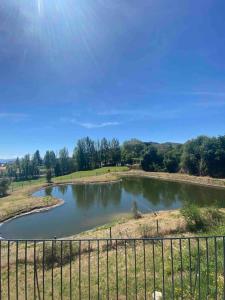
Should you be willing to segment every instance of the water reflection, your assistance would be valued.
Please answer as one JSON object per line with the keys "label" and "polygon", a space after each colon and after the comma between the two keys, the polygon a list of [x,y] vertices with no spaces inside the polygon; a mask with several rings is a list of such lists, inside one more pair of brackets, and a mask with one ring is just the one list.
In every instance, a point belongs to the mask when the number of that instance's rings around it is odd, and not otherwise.
{"label": "water reflection", "polygon": [[51,196],[64,200],[64,205],[48,211],[20,217],[6,223],[1,226],[1,236],[9,238],[44,238],[63,237],[71,235],[111,222],[115,215],[131,212],[132,200],[136,200],[139,209],[142,213],[159,210],[165,210],[179,208],[186,202],[193,202],[202,206],[212,206],[224,207],[225,203],[225,192],[221,189],[212,188],[201,186],[175,182],[169,182],[145,178],[137,178],[133,177],[124,179],[120,182],[104,184],[89,184],[63,185],[52,187],[48,187],[37,192],[34,196]]}

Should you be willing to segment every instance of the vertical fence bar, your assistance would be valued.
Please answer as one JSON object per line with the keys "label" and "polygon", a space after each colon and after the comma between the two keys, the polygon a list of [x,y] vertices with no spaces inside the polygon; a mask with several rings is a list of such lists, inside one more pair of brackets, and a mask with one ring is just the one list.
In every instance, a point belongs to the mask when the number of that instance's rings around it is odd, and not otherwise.
{"label": "vertical fence bar", "polygon": [[137,291],[137,262],[136,247],[136,240],[134,240],[134,260],[135,274],[135,290],[136,300],[137,300],[137,295],[138,297],[137,293],[138,289]]}
{"label": "vertical fence bar", "polygon": [[170,242],[170,246],[171,258],[171,275],[172,291],[172,299],[174,299],[174,268],[173,253],[173,241],[171,238]]}
{"label": "vertical fence bar", "polygon": [[206,277],[207,284],[206,291],[206,295],[208,298],[209,292],[209,250],[208,239],[206,236],[206,267],[207,271],[205,272],[207,272]]}
{"label": "vertical fence bar", "polygon": [[143,240],[143,258],[144,274],[144,290],[145,300],[147,299],[147,288],[146,273],[146,253],[145,240]]}
{"label": "vertical fence bar", "polygon": [[79,299],[81,300],[81,294],[82,296],[81,291],[81,241],[79,241]]}
{"label": "vertical fence bar", "polygon": [[106,270],[106,275],[107,279],[106,277],[107,283],[107,300],[109,300],[109,241],[107,238],[106,251],[107,251],[106,258],[106,265],[107,263]]}
{"label": "vertical fence bar", "polygon": [[19,296],[19,292],[18,281],[18,241],[16,241],[16,299],[18,300]]}
{"label": "vertical fence bar", "polygon": [[197,239],[197,247],[198,263],[198,296],[199,300],[201,300],[201,271],[200,266],[201,268],[200,264],[201,260],[200,262],[200,241],[198,237]]}
{"label": "vertical fence bar", "polygon": [[191,241],[189,237],[188,241],[188,245],[189,261],[189,274],[190,290],[190,295],[192,295],[192,259],[191,254],[192,256],[191,249]]}
{"label": "vertical fence bar", "polygon": [[2,243],[0,239],[0,300],[2,299]]}
{"label": "vertical fence bar", "polygon": [[54,300],[54,249],[56,241],[54,241],[56,240],[52,241],[52,264],[51,268],[52,266],[51,275],[51,282],[52,296],[52,300]]}
{"label": "vertical fence bar", "polygon": [[165,269],[164,254],[164,242],[162,238],[161,242],[161,246],[162,262],[162,289],[163,299],[165,299]]}
{"label": "vertical fence bar", "polygon": [[215,254],[215,299],[217,299],[218,289],[218,268],[217,253],[217,239],[215,236],[214,238]]}
{"label": "vertical fence bar", "polygon": [[29,299],[28,298],[27,283],[27,248],[28,244],[27,246],[27,241],[25,241],[25,300]]}
{"label": "vertical fence bar", "polygon": [[223,236],[223,299],[225,299],[225,239]]}
{"label": "vertical fence bar", "polygon": [[98,278],[98,299],[100,299],[100,256],[99,258],[100,253],[98,252],[100,252],[99,245],[99,239],[97,242],[97,272],[98,276],[97,274]]}
{"label": "vertical fence bar", "polygon": [[8,274],[7,272],[8,280],[8,300],[10,300],[10,241],[8,241],[8,260],[7,258],[8,264]]}
{"label": "vertical fence bar", "polygon": [[118,300],[119,298],[118,283],[118,254],[117,243],[117,239],[115,242],[116,259],[116,299]]}
{"label": "vertical fence bar", "polygon": [[34,289],[34,299],[36,300],[36,241],[34,241],[33,246],[34,247],[33,252],[34,250],[33,257],[33,262],[34,272],[33,276],[34,275],[33,279],[34,283],[33,281]]}
{"label": "vertical fence bar", "polygon": [[156,277],[155,262],[155,243],[153,239],[152,241],[152,250],[153,266],[153,284],[154,288],[152,289],[154,289],[153,294],[154,292],[154,300],[155,300],[156,295],[155,291],[156,293]]}
{"label": "vertical fence bar", "polygon": [[127,275],[128,275],[127,271],[128,273],[127,266],[127,242],[125,239],[124,247],[125,263],[125,290],[126,300],[128,297],[128,280]]}
{"label": "vertical fence bar", "polygon": [[179,250],[180,254],[179,252],[180,256],[180,273],[181,289],[181,299],[183,299],[183,262],[182,247],[182,241],[183,240],[179,239]]}
{"label": "vertical fence bar", "polygon": [[90,259],[90,239],[88,242],[88,290],[89,300],[91,299],[91,274]]}
{"label": "vertical fence bar", "polygon": [[71,240],[69,244],[70,248],[70,258],[69,265],[70,265],[69,269],[70,267],[69,271],[70,275],[69,274],[70,278],[69,286],[70,292],[70,300],[72,299],[72,242]]}
{"label": "vertical fence bar", "polygon": [[42,288],[43,288],[42,292],[42,296],[43,300],[45,299],[45,241],[43,241],[42,250]]}
{"label": "vertical fence bar", "polygon": [[60,246],[60,276],[61,282],[60,280],[61,294],[61,300],[63,299],[63,241],[61,241]]}

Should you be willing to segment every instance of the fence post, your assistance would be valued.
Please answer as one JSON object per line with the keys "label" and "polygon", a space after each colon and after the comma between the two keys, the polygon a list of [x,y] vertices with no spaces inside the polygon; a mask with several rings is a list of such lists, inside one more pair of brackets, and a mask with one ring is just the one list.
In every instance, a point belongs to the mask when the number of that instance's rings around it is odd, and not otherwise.
{"label": "fence post", "polygon": [[159,222],[157,218],[156,222],[157,226],[157,234],[159,234]]}
{"label": "fence post", "polygon": [[110,232],[110,241],[112,238],[112,228],[111,227],[109,228]]}

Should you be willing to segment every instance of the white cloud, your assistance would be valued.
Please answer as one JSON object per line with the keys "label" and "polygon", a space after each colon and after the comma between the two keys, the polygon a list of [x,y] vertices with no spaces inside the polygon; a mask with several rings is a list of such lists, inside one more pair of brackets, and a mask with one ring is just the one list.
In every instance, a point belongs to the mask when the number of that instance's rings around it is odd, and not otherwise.
{"label": "white cloud", "polygon": [[218,108],[222,107],[221,108],[225,106],[225,99],[215,99],[211,100],[208,99],[204,100],[200,100],[196,102],[196,106],[203,108]]}
{"label": "white cloud", "polygon": [[63,122],[72,123],[70,124],[75,124],[88,129],[101,128],[112,126],[116,126],[120,125],[120,123],[115,121],[103,122],[99,123],[85,122],[79,122],[77,119],[73,118],[61,118],[60,120]]}
{"label": "white cloud", "polygon": [[0,112],[0,121],[1,119],[4,120],[9,120],[17,122],[17,121],[21,121],[27,118],[28,116],[28,115],[21,113],[12,113],[4,112]]}
{"label": "white cloud", "polygon": [[77,122],[77,124],[85,128],[89,129],[98,128],[102,128],[110,126],[116,126],[120,124],[119,122],[108,122],[96,123],[92,123],[86,122],[88,123]]}

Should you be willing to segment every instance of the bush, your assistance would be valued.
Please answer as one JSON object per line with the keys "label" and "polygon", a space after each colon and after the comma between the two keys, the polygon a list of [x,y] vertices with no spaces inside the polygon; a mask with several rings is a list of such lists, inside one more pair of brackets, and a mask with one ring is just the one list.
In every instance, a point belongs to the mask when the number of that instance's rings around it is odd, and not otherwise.
{"label": "bush", "polygon": [[144,225],[140,225],[139,230],[141,238],[151,238],[156,236],[157,235],[156,228],[155,229],[152,225],[146,224],[142,224]]}
{"label": "bush", "polygon": [[0,179],[0,197],[3,197],[7,195],[7,192],[9,188],[10,182],[8,179]]}
{"label": "bush", "polygon": [[[74,245],[73,244],[73,243],[62,241],[64,242],[59,241],[55,241],[52,246],[51,244],[45,244],[45,258],[44,256],[45,262],[45,267],[47,270],[53,267],[58,267],[63,266],[70,263],[70,261],[72,261],[76,259],[79,255],[79,248],[78,244]],[[93,252],[93,249],[91,245],[89,249],[89,247],[82,247],[80,250],[80,254],[84,254],[86,253]],[[40,257],[39,261],[41,265],[42,263],[42,257]]]}
{"label": "bush", "polygon": [[186,205],[181,209],[181,213],[185,219],[185,220],[187,224],[187,228],[191,231],[199,231],[199,230],[203,231],[207,231],[210,227],[211,226],[215,226],[220,224],[224,218],[224,215],[220,212],[218,208],[212,208],[202,209],[202,210],[197,206],[194,204],[188,204],[190,205]]}
{"label": "bush", "polygon": [[138,219],[141,218],[141,214],[138,210],[137,202],[135,201],[133,201],[132,206],[132,210],[131,208],[133,216],[134,219]]}

